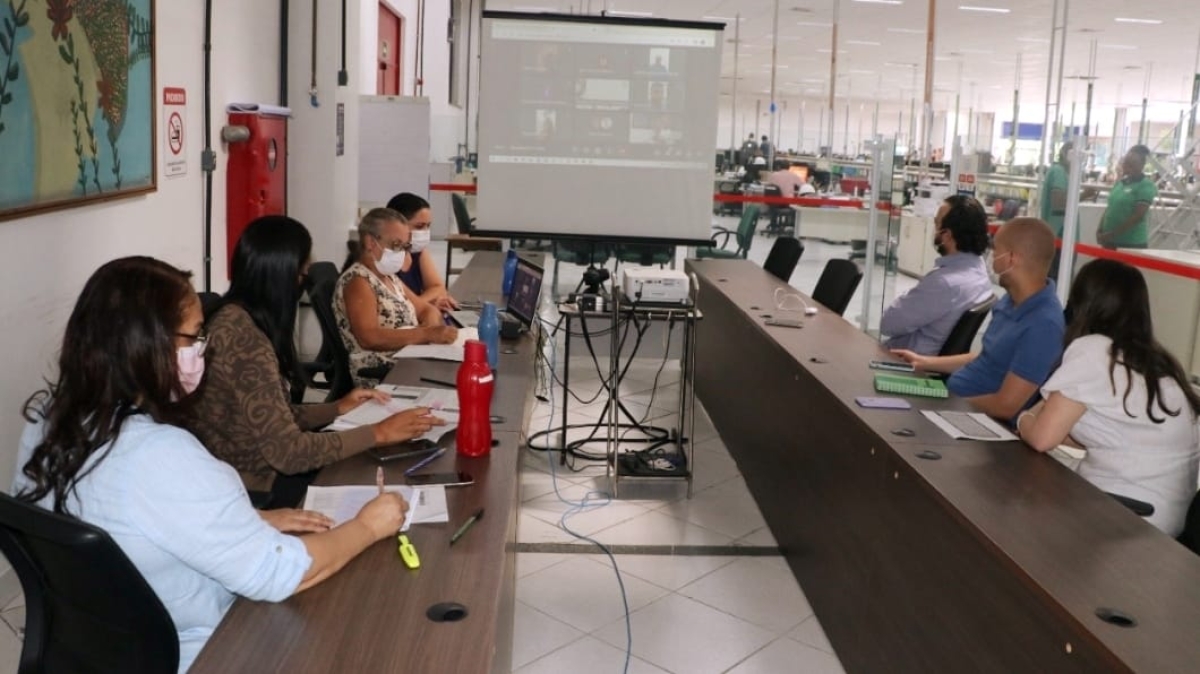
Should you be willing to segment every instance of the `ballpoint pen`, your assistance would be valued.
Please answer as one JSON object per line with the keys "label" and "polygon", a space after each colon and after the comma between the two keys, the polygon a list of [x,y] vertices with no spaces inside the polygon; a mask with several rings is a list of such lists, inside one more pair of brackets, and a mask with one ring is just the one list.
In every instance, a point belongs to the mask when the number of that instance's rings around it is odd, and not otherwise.
{"label": "ballpoint pen", "polygon": [[443,446],[438,449],[434,453],[420,461],[404,471],[405,476],[410,476],[426,466],[447,452],[447,447]]}
{"label": "ballpoint pen", "polygon": [[383,495],[385,491],[384,474],[383,467],[379,466],[377,469],[376,480],[380,495]]}
{"label": "ballpoint pen", "polygon": [[484,513],[484,509],[480,508],[461,525],[450,538],[450,546],[453,546],[469,529],[476,522],[481,519]]}

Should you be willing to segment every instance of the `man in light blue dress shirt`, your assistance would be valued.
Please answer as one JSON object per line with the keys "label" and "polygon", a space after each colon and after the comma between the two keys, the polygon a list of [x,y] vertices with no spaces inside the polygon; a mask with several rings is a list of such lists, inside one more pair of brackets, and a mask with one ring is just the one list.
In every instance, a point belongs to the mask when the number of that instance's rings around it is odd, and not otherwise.
{"label": "man in light blue dress shirt", "polygon": [[982,256],[988,248],[987,215],[981,204],[970,196],[955,195],[946,199],[935,216],[934,247],[941,256],[935,263],[935,268],[908,292],[895,300],[881,317],[880,332],[888,337],[884,345],[890,349],[906,349],[922,355],[937,355],[956,323],[965,311],[991,297],[993,288]]}

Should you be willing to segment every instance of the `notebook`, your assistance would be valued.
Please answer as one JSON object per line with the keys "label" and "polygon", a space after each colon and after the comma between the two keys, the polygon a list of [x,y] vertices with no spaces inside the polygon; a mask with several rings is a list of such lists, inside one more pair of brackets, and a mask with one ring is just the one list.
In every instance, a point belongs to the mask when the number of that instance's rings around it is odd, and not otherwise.
{"label": "notebook", "polygon": [[948,398],[948,391],[944,383],[940,380],[881,373],[877,373],[874,378],[874,386],[876,391],[881,392],[936,398]]}

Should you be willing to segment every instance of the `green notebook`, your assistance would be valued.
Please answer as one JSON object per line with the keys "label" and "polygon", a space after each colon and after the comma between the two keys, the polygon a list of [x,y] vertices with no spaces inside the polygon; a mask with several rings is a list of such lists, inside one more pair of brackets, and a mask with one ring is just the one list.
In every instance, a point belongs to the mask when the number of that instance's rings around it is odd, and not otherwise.
{"label": "green notebook", "polygon": [[944,383],[940,380],[881,373],[876,373],[874,380],[875,391],[881,392],[937,398],[948,398],[948,391]]}

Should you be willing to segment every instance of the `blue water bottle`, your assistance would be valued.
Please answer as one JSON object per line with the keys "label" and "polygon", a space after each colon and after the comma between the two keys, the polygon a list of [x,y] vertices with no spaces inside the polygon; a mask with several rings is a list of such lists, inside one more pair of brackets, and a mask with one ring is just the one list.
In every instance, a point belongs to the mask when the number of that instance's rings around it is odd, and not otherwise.
{"label": "blue water bottle", "polygon": [[500,327],[496,305],[491,302],[484,302],[477,326],[479,337],[486,345],[488,366],[493,370],[497,369],[499,350],[499,333]]}
{"label": "blue water bottle", "polygon": [[507,251],[503,271],[502,294],[507,298],[511,293],[518,261],[517,252],[511,249]]}

